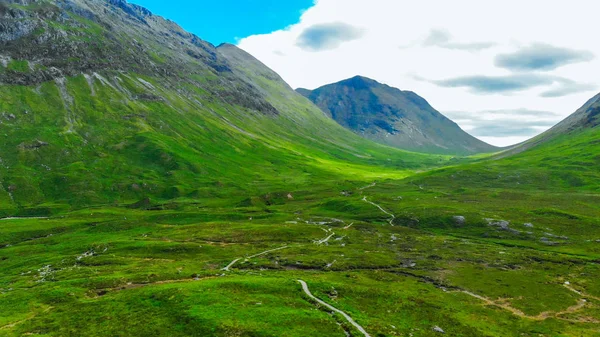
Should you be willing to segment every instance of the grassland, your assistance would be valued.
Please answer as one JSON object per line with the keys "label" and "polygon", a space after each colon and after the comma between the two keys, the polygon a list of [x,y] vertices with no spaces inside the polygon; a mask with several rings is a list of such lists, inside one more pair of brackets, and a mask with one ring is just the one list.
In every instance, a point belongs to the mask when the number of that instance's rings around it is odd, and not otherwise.
{"label": "grassland", "polygon": [[[436,325],[452,336],[596,336],[600,328],[600,288],[597,281],[600,271],[600,232],[598,227],[600,196],[594,188],[598,181],[592,169],[573,174],[586,179],[586,189],[568,188],[564,181],[553,178],[561,173],[528,166],[523,172],[518,157],[498,161],[470,164],[403,177],[373,180],[371,174],[313,186],[247,198],[230,193],[215,200],[182,200],[153,204],[153,211],[120,207],[99,207],[61,213],[46,219],[9,219],[0,221],[0,305],[3,309],[0,325],[0,335],[63,335],[274,336],[326,336],[363,335],[338,314],[333,315],[306,295],[297,280],[305,280],[314,296],[347,313],[372,336],[437,336]],[[581,144],[590,144],[598,135],[592,132],[580,135]],[[503,220],[510,222],[506,228],[493,224]],[[534,153],[524,153],[522,158],[536,158]],[[548,173],[547,184],[539,181]],[[223,269],[239,258],[227,271]],[[488,182],[494,176],[499,182]]]}
{"label": "grassland", "polygon": [[[600,206],[597,129],[563,137],[518,155],[498,160],[493,157],[459,158],[408,153],[365,142],[311,113],[266,117],[208,100],[199,105],[149,79],[123,74],[94,79],[91,86],[84,75],[35,87],[2,86],[2,110],[8,111],[1,126],[7,150],[2,158],[2,215],[46,218],[0,219],[0,336],[40,335],[45,336],[325,336],[362,335],[342,315],[331,313],[304,293],[298,280],[303,280],[317,298],[348,314],[372,336],[437,336],[436,326],[450,336],[592,336],[600,334],[600,266]],[[302,111],[303,99],[286,100],[273,86],[269,100],[281,111]],[[149,91],[146,81],[156,86],[152,93],[165,99],[150,101],[132,98]]]}

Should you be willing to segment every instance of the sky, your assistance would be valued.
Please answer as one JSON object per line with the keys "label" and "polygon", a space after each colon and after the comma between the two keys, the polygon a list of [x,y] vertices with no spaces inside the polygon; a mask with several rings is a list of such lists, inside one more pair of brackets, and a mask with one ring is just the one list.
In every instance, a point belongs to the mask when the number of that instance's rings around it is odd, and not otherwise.
{"label": "sky", "polygon": [[413,91],[429,101],[432,106],[459,124],[464,130],[489,143],[502,146],[518,143],[543,132],[576,110],[600,91],[600,47],[595,38],[597,15],[600,11],[600,2],[593,0],[515,0],[493,1],[469,0],[330,0],[300,1],[233,0],[208,2],[179,0],[180,6],[167,5],[155,0],[134,0],[150,9],[179,23],[186,29],[215,44],[223,41],[232,42],[253,55],[282,76],[291,86],[312,89],[358,75],[366,76],[399,89]]}
{"label": "sky", "polygon": [[181,0],[165,1],[161,0],[129,0],[129,2],[145,7],[154,13],[174,21],[188,31],[215,45],[219,45],[224,42],[235,43],[240,39],[254,34],[266,34],[289,26],[298,22],[303,11],[313,6],[314,0]]}

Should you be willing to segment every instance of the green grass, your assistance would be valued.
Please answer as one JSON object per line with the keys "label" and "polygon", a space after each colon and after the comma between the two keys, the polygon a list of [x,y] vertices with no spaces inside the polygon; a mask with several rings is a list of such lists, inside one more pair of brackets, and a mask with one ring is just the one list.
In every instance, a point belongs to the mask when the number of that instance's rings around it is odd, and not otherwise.
{"label": "green grass", "polygon": [[29,62],[25,60],[13,60],[8,63],[7,68],[7,69],[18,72],[26,73],[30,72]]}
{"label": "green grass", "polygon": [[[303,294],[297,280],[305,280],[315,295],[349,314],[373,336],[431,336],[433,326],[441,326],[450,336],[507,336],[512,335],[591,336],[597,332],[600,246],[597,157],[598,135],[595,129],[560,139],[516,156],[498,160],[493,157],[454,159],[399,151],[363,141],[322,121],[315,115],[269,117],[227,108],[207,100],[200,106],[159,87],[159,81],[145,77],[167,101],[127,100],[124,92],[94,80],[94,95],[83,76],[67,79],[66,88],[71,101],[63,101],[58,85],[49,82],[37,89],[15,86],[0,86],[0,108],[18,117],[1,125],[8,150],[3,157],[1,200],[4,215],[45,215],[51,219],[0,220],[0,335],[45,335],[294,336],[358,334],[340,315],[332,316]],[[134,96],[148,91],[135,74],[120,75],[120,85]],[[507,220],[516,232],[489,225],[486,219]],[[364,196],[395,215],[392,228],[389,216],[362,200]],[[274,101],[283,112],[284,104],[303,105],[303,100]],[[220,270],[236,258],[243,258],[228,272]],[[27,148],[38,139],[49,144],[36,149]],[[274,252],[246,260],[257,253],[286,246]],[[586,306],[567,313],[585,297]],[[466,294],[464,290],[483,297],[490,303]],[[465,216],[465,224],[457,223],[454,216]],[[568,281],[581,295],[563,286]],[[315,244],[335,232],[326,244]]]}
{"label": "green grass", "polygon": [[[491,306],[456,291],[467,290],[493,300],[505,298],[511,306],[529,316],[536,316],[545,311],[560,312],[575,304],[581,297],[561,285],[567,280],[586,293],[597,297],[599,289],[593,286],[599,271],[592,250],[571,254],[558,247],[546,247],[531,239],[527,248],[465,230],[460,235],[386,224],[385,215],[371,205],[361,202],[359,191],[351,197],[329,197],[337,203],[314,200],[287,200],[262,208],[199,207],[194,204],[180,204],[179,210],[139,211],[123,208],[107,208],[83,210],[47,220],[1,220],[0,265],[3,271],[0,281],[0,302],[5,309],[1,326],[17,322],[15,326],[0,330],[8,335],[35,334],[62,335],[70,333],[89,335],[144,335],[152,331],[159,335],[291,335],[343,335],[343,328],[354,331],[341,317],[332,317],[317,308],[301,291],[297,279],[305,280],[315,295],[348,313],[373,335],[430,335],[432,326],[441,326],[451,335],[476,335],[497,336],[537,333],[564,336],[593,333],[596,324],[577,323],[551,318],[540,321],[516,316],[506,310]],[[232,261],[284,246],[289,248],[239,262],[228,273],[219,270]],[[595,317],[600,302],[591,299],[587,307],[573,314],[575,318]],[[335,234],[327,244],[317,245],[315,241],[328,236],[321,228],[329,228]],[[362,192],[373,199],[384,199],[385,194],[369,189]],[[48,265],[50,273],[42,279],[39,271]],[[312,224],[322,221],[332,221],[325,225]],[[93,250],[93,255],[77,258]]]}

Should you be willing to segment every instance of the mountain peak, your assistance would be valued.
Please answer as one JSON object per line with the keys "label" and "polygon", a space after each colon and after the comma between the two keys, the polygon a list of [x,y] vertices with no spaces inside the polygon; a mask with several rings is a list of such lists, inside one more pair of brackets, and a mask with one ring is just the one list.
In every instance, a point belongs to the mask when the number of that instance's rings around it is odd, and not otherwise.
{"label": "mountain peak", "polygon": [[414,151],[455,154],[469,154],[481,152],[491,152],[498,149],[473,137],[461,130],[459,126],[438,112],[423,98],[411,91],[402,91],[363,76],[355,76],[348,79],[313,90],[297,89],[297,92],[308,98],[321,108],[324,112],[343,126],[366,138],[388,145]]}
{"label": "mountain peak", "polygon": [[368,88],[376,86],[382,86],[382,84],[372,79],[362,76],[358,75],[348,79],[337,82],[341,85],[344,85],[356,88],[357,89]]}

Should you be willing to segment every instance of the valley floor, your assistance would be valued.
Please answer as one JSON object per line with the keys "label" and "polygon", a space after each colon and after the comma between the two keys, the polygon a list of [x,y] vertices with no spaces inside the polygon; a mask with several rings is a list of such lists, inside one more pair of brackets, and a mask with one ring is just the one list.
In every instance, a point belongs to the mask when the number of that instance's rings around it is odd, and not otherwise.
{"label": "valley floor", "polygon": [[[600,239],[570,228],[571,219],[563,217],[533,216],[526,221],[531,209],[547,209],[543,195],[529,195],[529,206],[511,205],[510,199],[500,201],[514,218],[493,208],[497,200],[467,201],[468,197],[433,191],[425,187],[389,181],[321,195],[299,197],[275,204],[233,208],[204,207],[201,203],[181,203],[153,211],[118,208],[87,209],[42,219],[15,218],[0,220],[0,336],[42,335],[49,336],[160,336],[436,336],[444,333],[449,336],[592,336],[600,334]],[[572,200],[588,200],[590,207],[571,215],[586,226],[586,217],[598,211],[593,204],[600,196],[587,194],[563,196]]]}

